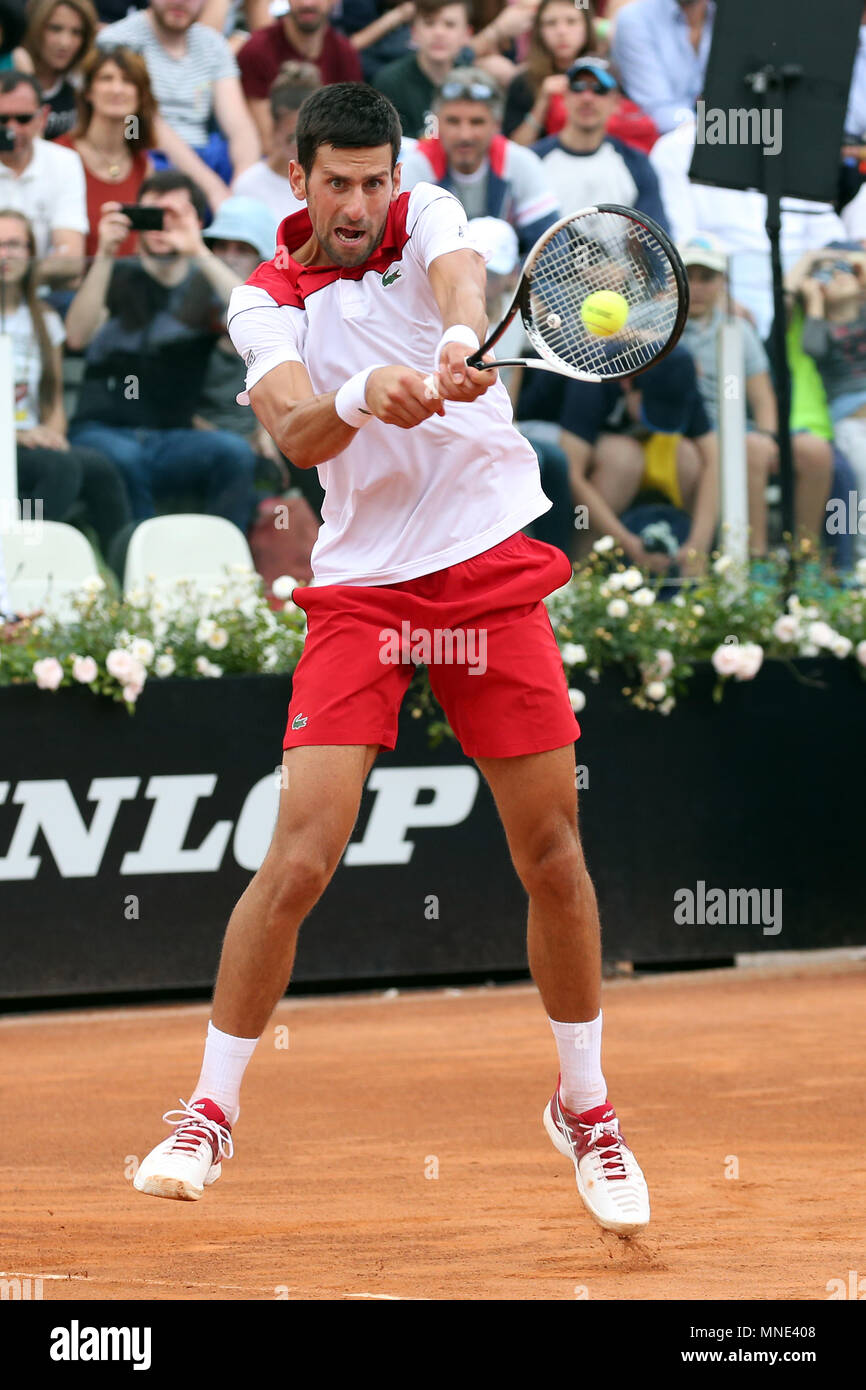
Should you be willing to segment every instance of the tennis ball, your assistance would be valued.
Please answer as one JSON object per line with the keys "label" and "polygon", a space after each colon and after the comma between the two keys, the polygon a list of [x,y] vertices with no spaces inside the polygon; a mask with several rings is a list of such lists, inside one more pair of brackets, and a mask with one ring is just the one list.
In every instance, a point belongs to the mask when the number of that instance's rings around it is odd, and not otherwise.
{"label": "tennis ball", "polygon": [[601,336],[609,336],[620,331],[626,323],[629,312],[627,301],[621,294],[611,291],[598,291],[587,296],[581,306],[581,319],[591,333]]}

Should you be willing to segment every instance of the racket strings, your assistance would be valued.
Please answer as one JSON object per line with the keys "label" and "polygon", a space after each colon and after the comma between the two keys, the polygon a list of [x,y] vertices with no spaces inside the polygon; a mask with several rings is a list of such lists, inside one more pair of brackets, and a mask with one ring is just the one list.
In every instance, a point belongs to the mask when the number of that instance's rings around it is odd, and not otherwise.
{"label": "racket strings", "polygon": [[[640,370],[660,354],[675,329],[679,304],[677,281],[668,256],[650,230],[616,212],[581,213],[554,233],[541,248],[529,270],[529,314],[523,317],[528,338],[543,357],[558,360],[571,374],[586,373],[602,377],[620,377]],[[629,313],[623,326],[607,336],[595,333],[582,321],[581,310],[588,296],[604,290],[623,297]]]}

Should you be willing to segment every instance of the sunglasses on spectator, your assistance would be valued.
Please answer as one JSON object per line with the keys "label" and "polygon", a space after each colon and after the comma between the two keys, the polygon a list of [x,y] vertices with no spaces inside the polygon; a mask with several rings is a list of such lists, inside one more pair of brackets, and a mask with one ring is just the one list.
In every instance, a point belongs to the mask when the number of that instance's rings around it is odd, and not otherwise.
{"label": "sunglasses on spectator", "polygon": [[835,273],[851,274],[855,273],[854,266],[850,263],[843,260],[837,260],[831,263],[826,263],[813,272],[813,278],[819,281],[824,282],[831,280]]}
{"label": "sunglasses on spectator", "polygon": [[595,77],[576,77],[570,81],[569,86],[570,90],[576,92],[590,91],[597,95],[602,96],[614,89],[610,86],[605,86],[599,78]]}
{"label": "sunglasses on spectator", "polygon": [[493,87],[479,82],[464,83],[456,81],[450,81],[441,86],[439,93],[441,99],[445,101],[464,100],[489,101],[496,97],[497,93]]}
{"label": "sunglasses on spectator", "polygon": [[37,118],[40,113],[38,111],[26,114],[12,114],[0,115],[0,124],[4,125],[11,121],[13,121],[20,125],[27,125]]}

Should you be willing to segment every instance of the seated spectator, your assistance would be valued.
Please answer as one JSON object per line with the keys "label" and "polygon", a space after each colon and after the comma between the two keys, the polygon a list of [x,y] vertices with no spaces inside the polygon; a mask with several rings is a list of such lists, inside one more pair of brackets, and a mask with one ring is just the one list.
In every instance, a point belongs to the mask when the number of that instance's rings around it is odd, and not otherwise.
{"label": "seated spectator", "polygon": [[283,63],[290,60],[312,62],[319,68],[322,84],[362,80],[362,70],[357,51],[346,38],[330,25],[328,18],[332,0],[296,0],[295,4],[274,23],[254,33],[240,50],[238,57],[243,91],[260,135],[263,149],[269,153],[272,133],[268,100],[270,89]]}
{"label": "seated spectator", "polygon": [[671,130],[693,111],[703,88],[705,71],[711,43],[716,4],[712,0],[635,0],[617,12],[611,45],[611,57],[621,76],[623,91],[651,117],[661,133]]}
{"label": "seated spectator", "polygon": [[471,31],[470,26],[471,0],[416,0],[412,37],[414,51],[380,69],[372,84],[391,100],[398,112],[404,136],[419,139],[435,135],[433,106],[437,88],[454,67],[472,63],[474,55],[470,47]]}
{"label": "seated spectator", "polygon": [[81,275],[85,238],[88,231],[84,169],[77,153],[41,139],[47,115],[39,82],[33,75],[14,71],[0,72],[0,125],[14,140],[13,149],[0,152],[0,205],[25,213],[32,225],[42,278],[52,285],[61,285]]}
{"label": "seated spectator", "polygon": [[[767,519],[766,492],[769,476],[779,471],[777,403],[766,352],[756,331],[747,320],[740,318],[744,357],[745,394],[748,416],[746,450],[750,539],[750,550],[754,556],[765,556],[767,549]],[[699,234],[679,249],[688,273],[690,292],[689,317],[681,338],[682,344],[693,356],[706,413],[714,430],[718,428],[718,330],[725,317],[724,302],[727,261],[723,246],[709,234]],[[795,512],[798,530],[812,537],[821,535],[833,469],[833,452],[828,442],[810,433],[800,432],[791,437],[796,483]]]}
{"label": "seated spectator", "polygon": [[29,11],[29,23],[24,39],[24,46],[31,58],[34,72],[42,86],[43,98],[50,111],[44,131],[44,139],[53,140],[67,132],[76,123],[76,77],[82,63],[91,49],[98,25],[98,16],[89,0],[38,0]]}
{"label": "seated spectator", "polygon": [[295,198],[288,175],[289,161],[297,159],[297,146],[295,136],[300,106],[308,95],[321,85],[320,73],[313,63],[287,62],[281,69],[270,90],[269,101],[272,134],[269,154],[234,179],[233,193],[256,199],[268,206],[278,221],[305,205]]}
{"label": "seated spectator", "polygon": [[[731,291],[736,302],[751,313],[761,337],[767,338],[773,321],[773,306],[770,246],[766,230],[766,197],[762,192],[729,189],[692,182],[688,174],[695,146],[696,122],[692,114],[678,127],[659,138],[649,158],[658,178],[661,197],[676,241],[687,242],[700,231],[714,234],[728,249]],[[782,201],[781,251],[784,268],[789,271],[804,253],[826,246],[828,242],[846,237],[843,223],[830,205],[785,197]]]}
{"label": "seated spectator", "polygon": [[525,255],[540,235],[556,220],[560,213],[538,156],[506,139],[500,132],[503,101],[501,92],[483,70],[460,67],[446,76],[433,102],[439,134],[435,139],[422,139],[404,161],[400,188],[411,189],[417,182],[431,182],[448,189],[460,199],[469,218],[486,217],[501,218],[513,225],[518,235],[521,255]]}
{"label": "seated spectator", "polygon": [[376,72],[385,65],[405,55],[409,48],[411,36],[411,25],[415,12],[415,0],[362,0],[339,0],[331,13],[331,22],[338,31],[348,37],[360,56],[364,81],[371,82]]}
{"label": "seated spectator", "polygon": [[667,230],[667,216],[660,197],[657,177],[646,155],[606,133],[606,127],[619,99],[618,83],[608,63],[601,58],[579,58],[566,73],[568,88],[565,95],[566,123],[559,134],[547,137],[532,147],[542,160],[548,181],[564,214],[599,203],[614,203],[639,209]]}
{"label": "seated spectator", "polygon": [[[103,205],[110,200],[129,205],[137,202],[141,185],[152,169],[148,154],[154,143],[154,121],[155,107],[146,66],[141,56],[129,49],[119,47],[111,51],[95,49],[84,63],[79,101],[80,114],[78,126],[68,135],[62,136],[57,143],[75,149],[83,164],[86,184],[87,210],[90,228],[85,245],[86,257],[91,258],[97,253],[99,224]],[[135,254],[138,236],[131,231],[117,249],[116,256],[125,257]]]}
{"label": "seated spectator", "polygon": [[[801,347],[816,363],[825,389],[836,440],[856,475],[859,499],[866,498],[866,253],[852,243],[827,247],[824,254],[815,256],[799,284],[806,314]],[[857,559],[866,558],[866,537],[860,531],[861,514],[858,502],[857,516],[848,516],[849,529],[853,526],[856,532],[854,548]]]}
{"label": "seated spectator", "polygon": [[183,173],[163,170],[147,178],[140,191],[139,203],[164,210],[164,230],[139,234],[140,258],[116,262],[115,251],[129,233],[129,222],[115,202],[106,204],[99,226],[99,251],[68,311],[66,325],[70,348],[86,351],[85,371],[70,435],[72,442],[100,450],[117,464],[126,482],[135,520],[153,517],[155,497],[190,487],[204,491],[204,511],[225,517],[246,531],[254,505],[254,459],[244,440],[219,429],[205,434],[192,426],[210,356],[223,328],[229,296],[241,279],[207,249],[201,237],[206,207],[202,193]]}
{"label": "seated spectator", "polygon": [[86,501],[104,555],[114,534],[130,520],[129,504],[122,478],[104,455],[89,448],[69,446],[63,400],[62,349],[65,333],[60,317],[38,297],[39,275],[33,228],[23,213],[5,209],[0,212],[0,270],[4,307],[4,330],[12,338],[19,498],[31,500],[30,515],[37,515],[35,504],[41,502],[43,520],[63,521],[75,500]]}
{"label": "seated spectator", "polygon": [[[588,509],[590,530],[577,533],[581,544],[587,548],[592,538],[610,533],[633,564],[657,573],[666,573],[672,557],[649,552],[640,538],[620,518],[642,492],[660,493],[690,516],[689,531],[674,559],[682,575],[700,574],[711,548],[718,518],[718,443],[702,404],[692,358],[679,346],[664,359],[640,375],[633,384],[617,381],[593,385],[530,369],[525,372],[518,404],[518,419],[555,420],[560,424],[560,443],[568,458],[573,501]],[[610,434],[610,424],[620,424],[625,412],[627,433]]]}
{"label": "seated spectator", "polygon": [[213,207],[225,198],[232,178],[259,159],[259,141],[241,90],[236,61],[225,39],[209,26],[196,22],[205,0],[153,0],[149,7],[99,31],[98,42],[105,49],[124,44],[142,55],[147,66],[153,92],[162,119],[157,124],[156,135],[163,158],[153,159],[158,167],[170,161],[197,181]]}

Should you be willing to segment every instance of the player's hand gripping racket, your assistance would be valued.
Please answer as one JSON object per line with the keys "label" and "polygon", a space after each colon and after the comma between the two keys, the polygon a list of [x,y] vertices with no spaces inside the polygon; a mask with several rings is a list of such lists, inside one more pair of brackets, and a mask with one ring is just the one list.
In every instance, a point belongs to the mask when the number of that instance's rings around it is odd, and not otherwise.
{"label": "player's hand gripping racket", "polygon": [[[661,359],[676,345],[688,315],[689,296],[687,273],[671,240],[654,221],[632,208],[600,204],[563,217],[543,234],[529,253],[509,311],[480,348],[465,360],[468,366],[479,369],[518,365],[544,369],[592,383],[637,375]],[[519,312],[527,336],[538,357],[503,358],[486,364],[482,358],[494,347]],[[440,394],[435,373],[424,380],[428,400]]]}

